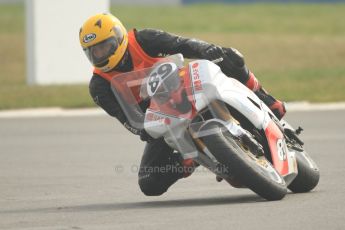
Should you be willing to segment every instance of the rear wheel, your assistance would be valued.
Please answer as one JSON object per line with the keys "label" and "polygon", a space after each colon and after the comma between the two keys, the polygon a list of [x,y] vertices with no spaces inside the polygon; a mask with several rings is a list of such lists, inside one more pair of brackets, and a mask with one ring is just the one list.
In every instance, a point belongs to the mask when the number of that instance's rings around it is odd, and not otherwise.
{"label": "rear wheel", "polygon": [[301,193],[308,192],[315,188],[319,181],[320,175],[319,171],[314,162],[310,159],[306,153],[297,152],[296,155],[298,171],[298,175],[288,187],[291,191],[297,193]]}
{"label": "rear wheel", "polygon": [[210,134],[201,138],[204,143],[217,160],[220,163],[226,166],[229,170],[231,175],[235,177],[238,181],[262,197],[268,200],[280,200],[286,195],[287,191],[285,182],[279,174],[265,157],[258,158],[243,148],[241,148],[237,141],[233,138],[223,125],[217,122],[211,122],[203,126],[200,131],[206,131]]}

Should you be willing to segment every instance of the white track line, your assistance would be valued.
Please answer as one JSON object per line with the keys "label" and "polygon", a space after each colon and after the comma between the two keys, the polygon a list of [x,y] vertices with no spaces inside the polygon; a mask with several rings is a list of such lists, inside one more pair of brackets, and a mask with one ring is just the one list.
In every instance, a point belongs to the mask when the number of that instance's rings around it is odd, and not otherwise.
{"label": "white track line", "polygon": [[345,102],[324,103],[318,103],[300,102],[289,102],[291,103],[287,103],[287,111],[311,111],[325,111],[340,110],[344,110],[345,108]]}
{"label": "white track line", "polygon": [[[26,109],[10,110],[0,111],[0,119],[5,118],[18,118],[51,117],[71,117],[94,116],[105,116],[106,114],[102,109],[98,108],[71,109],[67,109],[59,108],[53,107],[55,108],[48,108]],[[298,102],[294,102],[290,103],[287,103],[287,112],[304,111],[324,111],[341,110],[345,110],[345,102],[335,103],[320,103]]]}
{"label": "white track line", "polygon": [[96,108],[74,109],[69,109],[57,108],[53,107],[55,108],[46,108],[28,109],[10,110],[4,111],[0,111],[0,119],[3,118],[24,118],[45,117],[72,117],[93,116],[99,116],[106,115],[106,114],[102,109]]}

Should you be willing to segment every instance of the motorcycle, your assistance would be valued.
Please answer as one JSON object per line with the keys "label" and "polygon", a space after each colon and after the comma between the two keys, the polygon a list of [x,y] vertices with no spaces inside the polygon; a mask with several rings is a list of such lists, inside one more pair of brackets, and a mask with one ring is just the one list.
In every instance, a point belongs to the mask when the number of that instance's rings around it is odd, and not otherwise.
{"label": "motorcycle", "polygon": [[180,153],[184,159],[191,159],[198,164],[205,167],[215,174],[218,181],[224,180],[234,187],[239,188],[247,188],[267,200],[281,200],[286,194],[288,189],[296,193],[308,192],[315,188],[318,183],[320,175],[318,167],[303,148],[304,143],[299,136],[303,128],[295,129],[283,120],[278,120],[268,107],[249,89],[235,79],[227,77],[214,62],[206,60],[198,60],[192,61],[185,65],[182,54],[169,56],[152,67],[122,74],[112,78],[111,84],[112,90],[130,123],[135,129],[143,129],[154,138],[163,138],[169,146]]}

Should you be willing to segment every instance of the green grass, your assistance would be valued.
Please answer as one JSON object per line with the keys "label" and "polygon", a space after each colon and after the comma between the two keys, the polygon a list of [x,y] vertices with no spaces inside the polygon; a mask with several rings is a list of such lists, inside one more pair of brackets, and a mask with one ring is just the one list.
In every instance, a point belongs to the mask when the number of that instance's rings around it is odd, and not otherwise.
{"label": "green grass", "polygon": [[232,33],[261,33],[273,35],[276,34],[295,34],[340,35],[345,33],[344,27],[345,23],[341,20],[344,9],[344,5],[334,4],[326,5],[328,4],[246,4],[240,5],[205,4],[201,5],[191,5],[183,7],[155,7],[152,11],[152,7],[135,7],[121,6],[112,8],[112,12],[120,18],[129,27],[135,27],[142,28],[151,27],[160,28],[164,30],[179,32],[192,32],[197,34],[201,32]]}
{"label": "green grass", "polygon": [[[345,4],[267,4],[219,5],[194,5],[182,7],[142,7],[114,6],[111,11],[121,19],[127,28],[157,28],[185,36],[197,38],[225,46],[235,47],[244,54],[248,66],[264,84],[265,88],[277,97],[287,101],[306,100],[314,102],[345,101],[345,68],[344,64],[345,56],[345,21],[342,16],[345,11]],[[88,107],[94,104],[88,95],[88,85],[52,86],[27,86],[25,78],[26,69],[25,56],[25,10],[23,5],[0,5],[0,109],[55,106],[68,107]]]}

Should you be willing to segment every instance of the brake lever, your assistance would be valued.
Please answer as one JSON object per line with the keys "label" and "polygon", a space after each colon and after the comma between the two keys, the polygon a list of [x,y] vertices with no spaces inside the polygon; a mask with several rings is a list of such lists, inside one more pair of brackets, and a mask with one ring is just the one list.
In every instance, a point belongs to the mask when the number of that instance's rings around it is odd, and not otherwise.
{"label": "brake lever", "polygon": [[215,59],[210,62],[212,62],[216,64],[221,62],[225,59],[222,57],[221,58]]}

